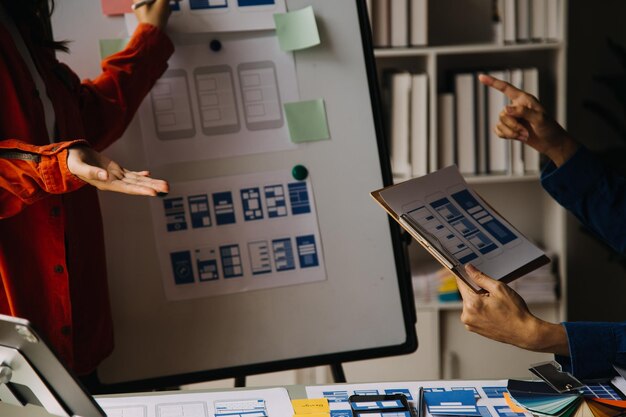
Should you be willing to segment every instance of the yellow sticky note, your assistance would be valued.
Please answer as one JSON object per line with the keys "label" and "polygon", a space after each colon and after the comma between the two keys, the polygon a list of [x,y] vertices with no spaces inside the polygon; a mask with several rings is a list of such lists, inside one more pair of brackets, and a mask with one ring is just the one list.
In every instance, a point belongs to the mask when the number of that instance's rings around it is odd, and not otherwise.
{"label": "yellow sticky note", "polygon": [[294,414],[293,417],[330,417],[330,412],[324,412],[326,413],[321,413],[303,414]]}
{"label": "yellow sticky note", "polygon": [[323,414],[328,415],[330,411],[329,406],[328,400],[324,398],[319,399],[300,399],[292,400],[292,405],[294,409],[294,415],[307,415],[307,417],[314,417],[311,415],[320,413]]}

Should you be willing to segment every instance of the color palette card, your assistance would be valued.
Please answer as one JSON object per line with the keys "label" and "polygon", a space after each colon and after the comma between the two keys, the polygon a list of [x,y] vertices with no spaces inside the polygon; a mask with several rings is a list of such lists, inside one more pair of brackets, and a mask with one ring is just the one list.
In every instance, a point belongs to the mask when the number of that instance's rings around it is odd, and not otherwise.
{"label": "color palette card", "polygon": [[567,417],[575,411],[582,398],[582,393],[578,392],[567,393],[561,394],[555,391],[544,382],[509,380],[507,388],[511,398],[515,403],[533,413],[550,416],[558,416]]}
{"label": "color palette card", "polygon": [[482,416],[478,410],[475,396],[473,391],[463,390],[458,390],[454,391],[432,392],[424,391],[424,399],[429,413],[432,415],[465,416]]}

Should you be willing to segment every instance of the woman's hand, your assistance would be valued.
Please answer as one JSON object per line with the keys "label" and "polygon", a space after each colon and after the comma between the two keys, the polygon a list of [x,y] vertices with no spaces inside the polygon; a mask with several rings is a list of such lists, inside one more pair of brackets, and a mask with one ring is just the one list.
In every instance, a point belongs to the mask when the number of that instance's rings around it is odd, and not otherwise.
{"label": "woman's hand", "polygon": [[457,284],[463,299],[463,310],[461,319],[467,330],[497,341],[513,345],[524,349],[542,352],[558,353],[565,356],[569,355],[568,341],[564,327],[559,324],[549,323],[539,319],[530,312],[524,300],[512,289],[507,285],[491,278],[481,272],[471,265],[466,265],[466,271],[475,284],[489,292],[482,294],[477,294],[461,279],[457,277]]}
{"label": "woman's hand", "polygon": [[[141,23],[146,23],[157,27],[160,29],[164,29],[167,24],[171,12],[170,5],[170,0],[155,0],[153,3],[144,5],[134,10],[137,20]],[[133,0],[133,3],[138,3],[139,0]]]}
{"label": "woman's hand", "polygon": [[67,161],[68,168],[70,172],[82,180],[100,190],[117,192],[126,194],[155,196],[161,193],[167,193],[170,187],[166,181],[150,178],[148,171],[135,172],[124,169],[120,165],[101,154],[88,147],[82,146],[77,146],[69,149]]}
{"label": "woman's hand", "polygon": [[547,114],[539,101],[533,96],[521,90],[502,80],[487,75],[481,74],[478,79],[485,85],[499,90],[511,100],[511,104],[501,111],[499,124],[494,128],[496,133],[500,138],[520,140],[547,156],[559,167],[566,161],[575,153],[579,146],[577,142],[551,117]]}

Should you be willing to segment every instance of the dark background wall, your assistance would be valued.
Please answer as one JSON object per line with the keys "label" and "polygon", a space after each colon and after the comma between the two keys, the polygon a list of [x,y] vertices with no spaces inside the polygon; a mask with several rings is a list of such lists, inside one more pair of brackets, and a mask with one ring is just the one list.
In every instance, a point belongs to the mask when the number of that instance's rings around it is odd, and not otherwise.
{"label": "dark background wall", "polygon": [[[571,134],[593,150],[602,151],[616,147],[624,147],[626,140],[609,127],[605,121],[585,107],[584,100],[592,100],[604,106],[622,123],[626,122],[626,110],[615,97],[615,89],[610,89],[593,80],[594,76],[614,74],[622,77],[621,84],[626,92],[626,71],[621,62],[607,45],[608,37],[626,48],[626,1],[622,0],[569,0],[568,49],[567,127]],[[626,267],[612,260],[613,253],[583,233],[577,220],[570,216],[568,223],[568,289],[568,320],[626,321]],[[612,152],[621,160],[626,167],[626,155]]]}

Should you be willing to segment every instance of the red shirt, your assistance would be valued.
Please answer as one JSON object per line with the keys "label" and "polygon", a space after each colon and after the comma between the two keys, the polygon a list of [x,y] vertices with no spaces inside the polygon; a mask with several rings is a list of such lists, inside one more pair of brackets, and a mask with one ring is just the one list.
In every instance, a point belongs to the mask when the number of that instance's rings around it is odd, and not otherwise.
{"label": "red shirt", "polygon": [[143,99],[167,67],[167,61],[173,52],[173,45],[164,33],[153,26],[144,24],[139,26],[125,50],[102,61],[102,74],[94,80],[81,82],[69,68],[56,60],[52,51],[32,45],[27,29],[21,30],[46,86],[56,114],[56,136],[52,145],[47,133],[41,100],[30,73],[7,30],[0,24],[0,96],[3,103],[0,120],[0,313],[29,319],[66,363],[79,374],[91,373],[113,348],[113,334],[108,292],[102,224],[96,190],[72,175],[67,168],[67,148],[77,140],[84,140],[97,150],[102,150],[121,136]]}

